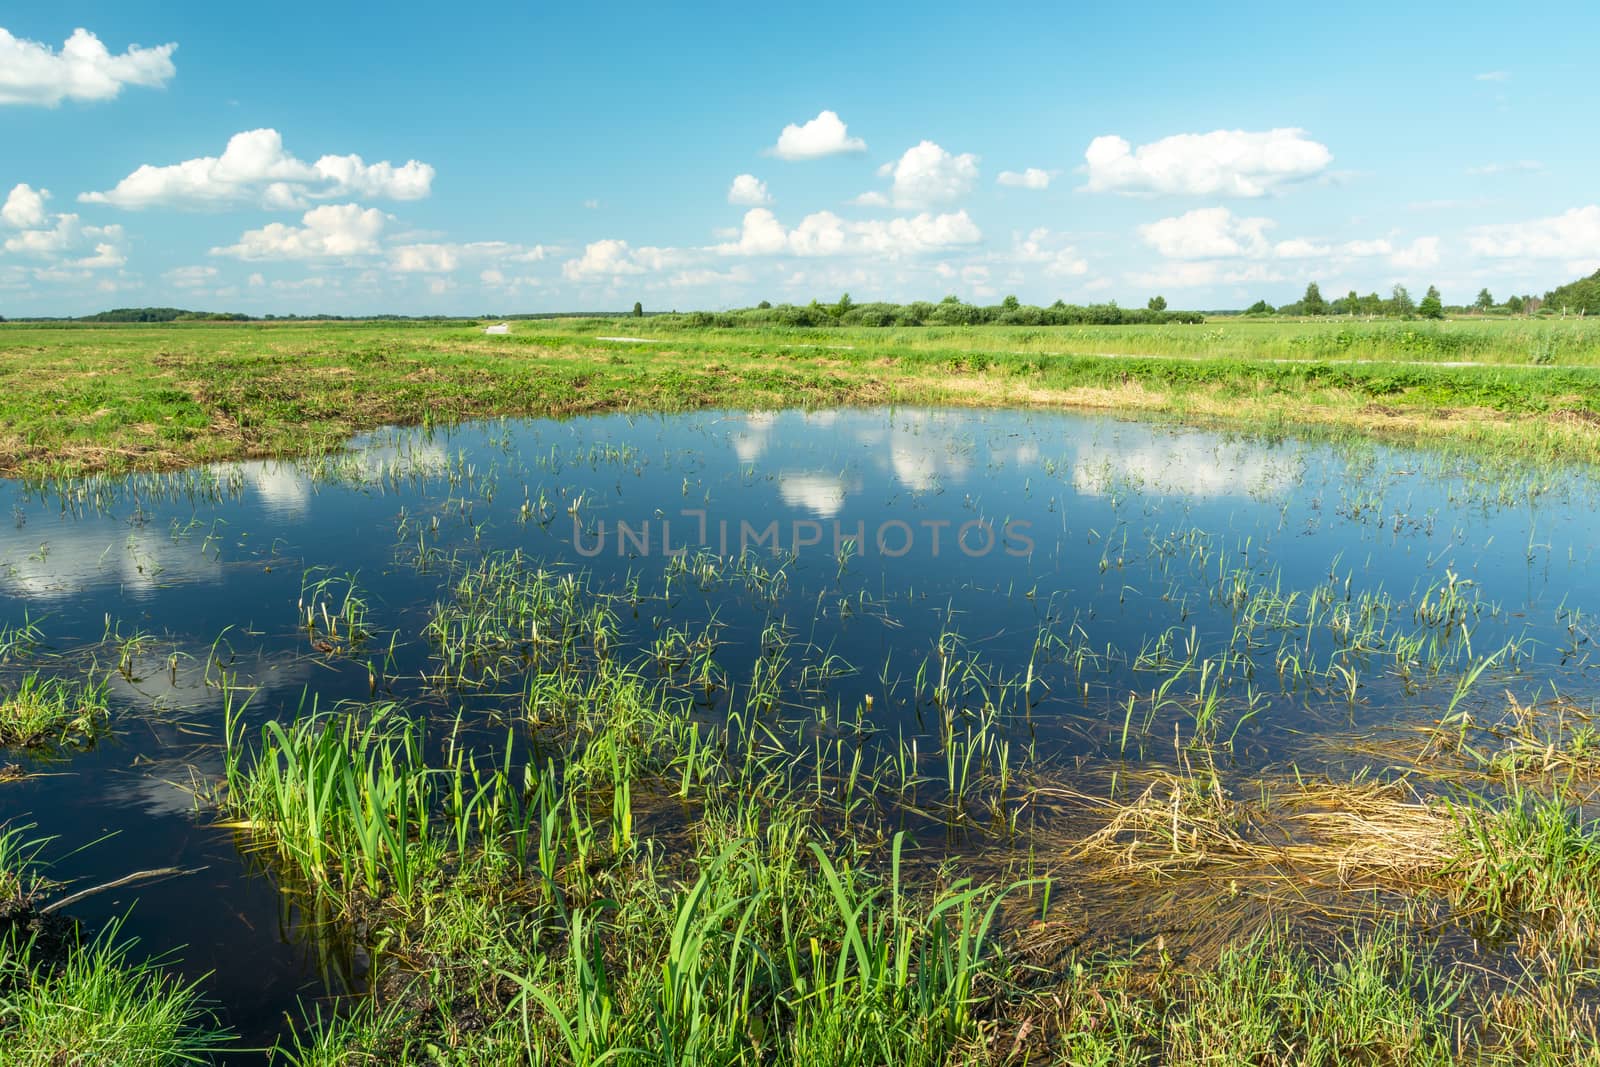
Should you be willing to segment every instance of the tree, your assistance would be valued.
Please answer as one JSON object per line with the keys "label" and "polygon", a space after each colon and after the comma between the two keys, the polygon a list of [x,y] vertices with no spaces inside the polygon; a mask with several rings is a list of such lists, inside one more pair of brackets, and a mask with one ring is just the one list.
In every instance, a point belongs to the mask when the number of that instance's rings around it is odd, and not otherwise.
{"label": "tree", "polygon": [[1318,316],[1326,313],[1327,306],[1317,283],[1313,281],[1309,283],[1301,302],[1302,313],[1309,316]]}
{"label": "tree", "polygon": [[771,302],[767,300],[762,300],[756,305],[759,310],[770,310],[772,306]]}
{"label": "tree", "polygon": [[849,293],[845,292],[840,297],[833,311],[834,317],[841,317],[849,311],[854,305]]}
{"label": "tree", "polygon": [[1156,295],[1148,300],[1147,307],[1150,311],[1159,312],[1165,311],[1167,307],[1167,303],[1164,296]]}
{"label": "tree", "polygon": [[1356,290],[1352,289],[1347,294],[1345,300],[1346,310],[1349,315],[1353,317],[1357,312],[1360,302],[1360,298]]}
{"label": "tree", "polygon": [[1264,315],[1273,313],[1274,308],[1264,300],[1258,300],[1246,310],[1245,314],[1257,314]]}
{"label": "tree", "polygon": [[[1543,303],[1553,309],[1589,315],[1600,313],[1600,270],[1592,275],[1556,288],[1545,295]],[[1531,299],[1524,298],[1525,306],[1531,304]],[[1533,311],[1533,307],[1529,305],[1528,310]]]}
{"label": "tree", "polygon": [[1423,299],[1418,306],[1418,312],[1423,318],[1434,319],[1442,319],[1444,315],[1440,293],[1436,286],[1430,286]]}
{"label": "tree", "polygon": [[1018,298],[1014,295],[1007,295],[1002,302],[1002,307],[1007,311],[1015,311],[1019,309],[1020,305]]}
{"label": "tree", "polygon": [[1394,316],[1409,318],[1415,311],[1415,305],[1405,286],[1396,283],[1392,290],[1390,311]]}
{"label": "tree", "polygon": [[1507,299],[1506,304],[1507,310],[1514,314],[1522,314],[1524,310],[1524,302],[1522,297],[1517,295],[1513,295]]}
{"label": "tree", "polygon": [[633,308],[633,317],[639,318],[644,316],[643,310],[641,302],[636,301],[636,302]]}
{"label": "tree", "polygon": [[1495,302],[1487,287],[1481,289],[1474,303],[1474,307],[1481,312],[1486,312],[1494,307]]}

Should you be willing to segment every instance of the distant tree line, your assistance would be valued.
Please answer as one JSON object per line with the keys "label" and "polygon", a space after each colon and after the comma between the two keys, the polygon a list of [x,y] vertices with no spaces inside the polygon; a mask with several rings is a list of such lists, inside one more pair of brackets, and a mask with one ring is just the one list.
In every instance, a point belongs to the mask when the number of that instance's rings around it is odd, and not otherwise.
{"label": "distant tree line", "polygon": [[1600,269],[1593,274],[1548,292],[1544,299],[1544,308],[1552,314],[1600,314]]}
{"label": "distant tree line", "polygon": [[1429,286],[1420,302],[1413,298],[1406,286],[1396,284],[1387,298],[1375,292],[1362,296],[1352,289],[1343,297],[1328,300],[1324,298],[1317,283],[1312,281],[1299,301],[1274,308],[1262,299],[1244,310],[1245,315],[1386,317],[1406,319],[1442,319],[1447,314],[1532,314],[1547,304],[1549,298],[1513,295],[1503,303],[1497,303],[1487,288],[1483,288],[1471,305],[1445,305],[1437,286]]}
{"label": "distant tree line", "polygon": [[760,303],[754,307],[721,312],[691,312],[676,316],[683,325],[698,328],[776,326],[801,327],[853,326],[888,327],[1002,325],[1034,326],[1199,323],[1205,318],[1201,312],[1165,310],[1165,301],[1156,297],[1143,309],[1123,308],[1114,303],[1073,306],[1059,300],[1046,307],[1024,304],[1013,295],[994,305],[974,305],[951,295],[938,302],[919,301],[904,304],[881,302],[855,303],[847,293],[828,305],[815,300],[806,305]]}
{"label": "distant tree line", "polygon": [[115,323],[123,322],[140,323],[157,323],[183,321],[248,321],[250,316],[240,313],[200,312],[168,307],[141,307],[113,309],[82,317],[76,321]]}
{"label": "distant tree line", "polygon": [[[873,327],[1007,325],[1029,326],[1200,323],[1206,315],[1287,316],[1342,316],[1439,319],[1452,314],[1513,315],[1600,315],[1600,272],[1553,289],[1544,296],[1514,295],[1499,303],[1485,287],[1470,305],[1445,305],[1437,287],[1429,286],[1421,300],[1415,300],[1404,285],[1395,284],[1386,298],[1374,292],[1363,296],[1352,290],[1342,297],[1326,300],[1317,282],[1310,282],[1300,300],[1276,307],[1261,299],[1240,312],[1170,311],[1163,295],[1150,297],[1144,308],[1122,308],[1115,301],[1078,306],[1059,300],[1048,306],[1022,304],[1014,294],[993,305],[970,304],[951,294],[938,302],[854,302],[847,292],[833,303],[775,304],[764,300],[753,307],[719,312],[647,312],[638,301],[629,312],[542,312],[479,316],[488,319],[546,319],[576,317],[658,317],[692,327],[789,326],[797,327],[864,326]],[[116,308],[77,318],[42,317],[20,320],[41,322],[140,323],[254,321],[388,321],[444,324],[473,320],[464,316],[291,314],[250,316],[242,313],[206,312],[166,307]]]}

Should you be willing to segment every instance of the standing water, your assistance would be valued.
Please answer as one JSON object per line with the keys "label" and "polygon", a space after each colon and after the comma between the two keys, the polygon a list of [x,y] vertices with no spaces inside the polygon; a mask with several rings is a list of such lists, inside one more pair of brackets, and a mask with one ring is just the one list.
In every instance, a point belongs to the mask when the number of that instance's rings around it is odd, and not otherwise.
{"label": "standing water", "polygon": [[[527,725],[551,666],[534,631],[485,636],[494,597],[463,592],[511,581],[528,596],[562,600],[564,587],[610,611],[602,651],[691,699],[697,719],[719,723],[769,685],[768,714],[814,744],[818,764],[859,750],[870,768],[910,756],[926,784],[881,803],[924,844],[960,861],[990,837],[979,794],[1014,795],[1040,780],[1087,787],[1089,767],[1180,757],[1196,741],[1240,775],[1292,762],[1303,771],[1360,762],[1337,738],[1376,736],[1505,700],[1589,694],[1588,626],[1600,589],[1590,528],[1595,486],[1580,476],[1372,446],[1253,440],[1069,414],[891,409],[480,423],[448,430],[379,432],[324,460],[232,464],[168,475],[9,486],[12,519],[0,532],[0,620],[7,629],[0,692],[32,674],[105,683],[111,730],[91,744],[0,752],[0,819],[48,839],[49,876],[77,890],[150,870],[166,872],[85,897],[69,910],[92,929],[124,917],[123,934],[201,987],[245,1045],[263,1046],[325,999],[367,987],[373,960],[358,936],[330,932],[243,826],[219,811],[226,756],[225,702],[238,709],[237,738],[348,701],[397,700],[487,752]],[[962,731],[979,755],[955,767],[941,739]]]}

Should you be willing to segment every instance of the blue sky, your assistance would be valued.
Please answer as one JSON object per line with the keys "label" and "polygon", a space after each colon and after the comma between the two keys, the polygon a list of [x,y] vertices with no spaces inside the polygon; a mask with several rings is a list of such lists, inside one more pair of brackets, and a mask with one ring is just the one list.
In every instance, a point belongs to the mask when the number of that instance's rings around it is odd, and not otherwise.
{"label": "blue sky", "polygon": [[73,314],[138,303],[263,312],[493,313],[540,310],[722,307],[810,298],[1000,300],[1140,303],[1158,291],[1175,307],[1233,307],[1294,299],[1313,278],[1327,295],[1439,284],[1448,301],[1542,291],[1600,266],[1600,151],[1586,126],[1600,96],[1589,55],[1600,28],[1600,6],[1543,6],[1532,20],[1501,4],[1265,5],[1141,5],[1136,16],[1056,5],[812,4],[800,15],[726,6],[391,5],[382,10],[340,5],[46,4],[12,1],[0,15],[0,315]]}

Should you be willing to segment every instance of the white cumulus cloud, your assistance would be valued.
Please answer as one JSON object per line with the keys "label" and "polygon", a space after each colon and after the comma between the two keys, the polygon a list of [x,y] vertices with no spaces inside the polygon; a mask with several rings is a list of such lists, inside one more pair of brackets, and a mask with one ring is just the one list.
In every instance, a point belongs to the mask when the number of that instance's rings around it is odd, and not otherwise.
{"label": "white cumulus cloud", "polygon": [[[3,246],[5,251],[61,265],[84,269],[119,267],[126,261],[123,251],[124,232],[120,226],[85,226],[77,214],[64,213],[36,220],[42,225],[21,231],[6,239]],[[94,254],[82,255],[92,248]],[[74,254],[82,257],[68,261]]]}
{"label": "white cumulus cloud", "polygon": [[1273,255],[1281,259],[1307,259],[1327,256],[1332,250],[1330,247],[1305,238],[1295,238],[1279,242],[1273,248]]}
{"label": "white cumulus cloud", "polygon": [[727,200],[730,204],[746,206],[763,206],[772,202],[766,183],[758,179],[754,175],[746,173],[736,176],[731,185],[727,195]]}
{"label": "white cumulus cloud", "polygon": [[459,266],[460,258],[455,249],[448,245],[427,243],[399,246],[389,249],[389,265],[392,270],[401,273],[433,273],[454,271]]}
{"label": "white cumulus cloud", "polygon": [[1357,260],[1383,258],[1396,269],[1411,270],[1432,267],[1440,262],[1440,239],[1433,236],[1419,237],[1400,247],[1387,239],[1353,240],[1337,243],[1306,237],[1293,237],[1273,243],[1266,233],[1276,225],[1270,218],[1237,216],[1224,207],[1195,210],[1138,227],[1139,237],[1170,262],[1149,273],[1129,276],[1135,281],[1176,287],[1226,283],[1274,282],[1281,276],[1266,266],[1238,266],[1237,260],[1271,260],[1299,262],[1303,269],[1315,269],[1317,260],[1325,268],[1337,269]]}
{"label": "white cumulus cloud", "polygon": [[1575,263],[1584,263],[1600,258],[1600,204],[1571,209],[1559,215],[1519,222],[1480,226],[1471,232],[1468,245],[1476,255],[1499,259],[1557,260]]}
{"label": "white cumulus cloud", "polygon": [[36,190],[26,183],[21,183],[12,188],[0,210],[0,220],[15,228],[32,229],[45,226],[48,215],[45,204],[50,192],[42,189]]}
{"label": "white cumulus cloud", "polygon": [[932,141],[924,140],[905,152],[897,162],[883,165],[878,174],[893,178],[889,197],[895,206],[914,209],[929,207],[958,199],[971,191],[978,178],[978,157],[970,153],[954,155]]}
{"label": "white cumulus cloud", "polygon": [[1052,277],[1079,277],[1088,273],[1088,263],[1072,245],[1063,243],[1065,239],[1059,235],[1054,235],[1046,228],[1036,228],[1015,242],[1012,259]]}
{"label": "white cumulus cloud", "polygon": [[1088,179],[1085,187],[1088,191],[1154,195],[1222,196],[1249,198],[1265,196],[1281,185],[1315,176],[1331,163],[1333,156],[1326,146],[1307,137],[1302,129],[1284,128],[1265,131],[1218,130],[1202,134],[1178,134],[1135,148],[1120,135],[1097,136],[1086,149]]}
{"label": "white cumulus cloud", "polygon": [[847,126],[833,110],[823,110],[815,118],[800,125],[788,124],[784,128],[770,154],[785,160],[807,160],[845,153],[866,151],[866,143],[862,139],[849,136]]}
{"label": "white cumulus cloud", "polygon": [[1438,238],[1430,236],[1416,238],[1407,246],[1394,250],[1389,256],[1389,262],[1398,269],[1418,269],[1436,266],[1441,260],[1439,248],[1440,242]]}
{"label": "white cumulus cloud", "polygon": [[627,241],[619,239],[604,239],[587,244],[582,255],[563,264],[563,274],[569,281],[588,282],[661,271],[682,265],[685,258],[683,253],[676,249],[647,246],[632,248]]}
{"label": "white cumulus cloud", "polygon": [[76,29],[58,51],[42,43],[19,38],[0,27],[0,105],[11,104],[57,107],[63,100],[97,101],[115,98],[124,86],[161,87],[176,74],[171,57],[177,45],[173,43],[147,48],[134,45],[114,56],[96,35],[82,28]]}
{"label": "white cumulus cloud", "polygon": [[982,239],[982,233],[965,211],[936,215],[924,212],[914,216],[882,220],[849,221],[825,210],[804,217],[794,228],[786,228],[770,210],[756,207],[745,214],[738,239],[714,247],[722,255],[760,256],[789,255],[808,257],[855,255],[898,257],[976,243]]}
{"label": "white cumulus cloud", "polygon": [[412,159],[399,167],[385,160],[367,165],[359,155],[326,155],[310,164],[286,151],[281,134],[276,129],[264,128],[234,134],[219,157],[201,157],[169,165],[143,164],[108,191],[81,194],[80,201],[134,209],[156,206],[200,208],[252,203],[271,209],[300,209],[315,200],[348,196],[412,201],[429,195],[435,171],[432,166]]}
{"label": "white cumulus cloud", "polygon": [[1250,257],[1263,255],[1268,247],[1264,232],[1275,224],[1269,219],[1256,217],[1240,218],[1225,207],[1199,209],[1139,226],[1138,232],[1142,240],[1167,258],[1185,260]]}
{"label": "white cumulus cloud", "polygon": [[1133,272],[1124,277],[1131,284],[1155,290],[1207,287],[1223,284],[1266,284],[1284,281],[1286,276],[1266,265],[1257,263],[1230,266],[1219,262],[1188,262],[1164,263],[1149,272]]}
{"label": "white cumulus cloud", "polygon": [[212,283],[218,274],[217,268],[210,266],[196,265],[176,268],[166,272],[161,276],[176,288],[189,289],[201,288]]}
{"label": "white cumulus cloud", "polygon": [[1051,179],[1050,173],[1042,169],[1031,167],[1020,172],[1012,171],[1001,171],[997,178],[997,183],[1003,186],[1022,188],[1033,190],[1043,190],[1049,186]]}
{"label": "white cumulus cloud", "polygon": [[414,243],[391,246],[388,253],[390,269],[398,273],[442,273],[454,271],[463,265],[479,265],[493,263],[529,263],[544,260],[550,251],[543,245],[528,246],[501,241],[458,243]]}
{"label": "white cumulus cloud", "polygon": [[373,208],[363,209],[358,203],[323,205],[305,212],[299,227],[278,223],[271,223],[259,229],[246,231],[233,246],[211,248],[211,254],[247,260],[297,260],[339,258],[372,254],[379,252],[379,238],[386,223],[385,213]]}

